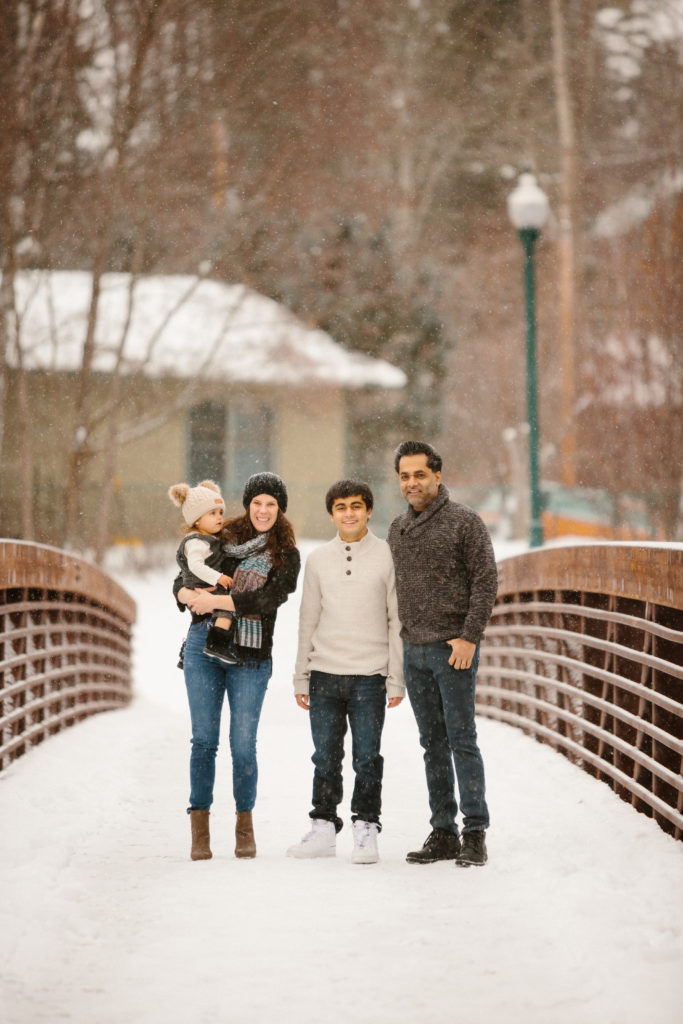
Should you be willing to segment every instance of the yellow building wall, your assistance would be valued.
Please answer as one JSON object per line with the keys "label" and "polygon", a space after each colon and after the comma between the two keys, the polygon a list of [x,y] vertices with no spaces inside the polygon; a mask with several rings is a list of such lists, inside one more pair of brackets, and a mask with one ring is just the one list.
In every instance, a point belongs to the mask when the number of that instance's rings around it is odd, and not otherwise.
{"label": "yellow building wall", "polygon": [[179,510],[174,507],[167,495],[168,488],[173,484],[184,481],[185,445],[185,413],[177,413],[162,427],[127,444],[121,449],[117,479],[117,489],[120,495],[117,520],[112,524],[115,542],[173,539],[180,539],[182,520]]}
{"label": "yellow building wall", "polygon": [[298,391],[289,401],[284,395],[278,407],[278,455],[279,471],[287,485],[289,497],[288,516],[293,523],[297,537],[324,538],[332,535],[331,524],[324,505],[324,498],[330,484],[345,475],[346,428],[344,393],[338,388],[321,388]]}
{"label": "yellow building wall", "polygon": [[[345,474],[346,421],[344,392],[337,387],[297,388],[229,388],[224,384],[209,386],[212,400],[230,402],[236,397],[254,394],[273,409],[271,445],[274,463],[270,468],[284,477],[289,493],[288,515],[299,538],[327,538],[332,532],[323,501],[328,485]],[[182,517],[166,495],[170,485],[187,479],[187,410],[179,410],[154,430],[121,446],[114,476],[114,493],[110,526],[111,543],[176,542],[180,535]],[[76,384],[74,377],[66,374],[45,375],[36,373],[29,376],[30,401],[34,410],[35,502],[39,541],[61,544],[67,473],[66,458]],[[16,421],[16,395],[10,387],[7,426],[0,479],[0,531],[7,536],[22,537],[19,502],[21,448],[12,428]],[[129,386],[121,419],[123,426],[151,412],[171,408],[184,382],[137,380]],[[95,542],[106,462],[104,456],[97,455],[88,466],[88,477],[81,500],[83,510],[82,539],[86,546]],[[242,482],[236,482],[228,504],[228,515],[242,512],[240,500]],[[106,380],[96,380],[96,388],[104,393]],[[98,402],[103,395],[93,394],[93,402]]]}
{"label": "yellow building wall", "polygon": [[[329,522],[324,505],[324,496],[330,483],[344,475],[346,427],[344,393],[337,387],[303,389],[281,388],[260,390],[259,399],[271,405],[274,415],[272,444],[273,464],[270,468],[282,476],[288,489],[289,501],[287,513],[298,537],[325,538],[330,534]],[[167,489],[173,483],[184,481],[194,484],[199,481],[187,480],[187,411],[177,415],[159,430],[127,445],[121,454],[119,475],[125,500],[124,534],[141,535],[147,539],[160,539],[165,530],[169,537],[176,537],[180,516],[167,497]],[[239,498],[231,497],[225,487],[228,515],[240,514],[242,510]],[[224,389],[212,398],[222,398],[228,403],[236,391]],[[253,389],[240,389],[240,395],[251,394]],[[239,492],[245,481],[237,481]]]}
{"label": "yellow building wall", "polygon": [[[258,398],[272,406],[274,417],[272,442],[273,464],[270,468],[283,477],[288,490],[289,501],[287,513],[298,537],[324,538],[330,535],[330,525],[324,505],[324,496],[330,484],[344,475],[346,434],[345,404],[343,390],[332,387],[302,389],[284,388],[259,390]],[[127,446],[121,461],[121,476],[131,496],[137,491],[157,503],[150,487],[159,494],[163,510],[159,510],[161,519],[168,521],[172,532],[180,516],[165,496],[169,484],[187,479],[186,412],[172,419],[157,433]],[[242,510],[238,495],[235,500],[225,487],[228,515],[240,514]],[[229,403],[234,390],[222,389],[219,396]],[[253,389],[240,389],[241,396],[258,393]],[[239,492],[246,481],[236,481]]]}

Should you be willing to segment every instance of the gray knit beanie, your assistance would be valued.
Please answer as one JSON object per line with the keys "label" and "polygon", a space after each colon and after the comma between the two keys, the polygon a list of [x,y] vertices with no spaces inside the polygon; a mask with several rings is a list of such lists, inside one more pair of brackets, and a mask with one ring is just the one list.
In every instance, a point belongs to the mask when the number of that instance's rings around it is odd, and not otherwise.
{"label": "gray knit beanie", "polygon": [[260,494],[267,494],[275,498],[282,513],[286,513],[288,502],[288,494],[284,482],[277,474],[269,472],[263,472],[252,475],[247,481],[243,495],[243,506],[247,510],[254,497]]}
{"label": "gray knit beanie", "polygon": [[213,480],[205,480],[192,489],[187,483],[176,484],[169,488],[168,494],[172,502],[181,508],[184,520],[190,526],[194,525],[203,515],[219,506],[225,515],[225,505],[218,486]]}

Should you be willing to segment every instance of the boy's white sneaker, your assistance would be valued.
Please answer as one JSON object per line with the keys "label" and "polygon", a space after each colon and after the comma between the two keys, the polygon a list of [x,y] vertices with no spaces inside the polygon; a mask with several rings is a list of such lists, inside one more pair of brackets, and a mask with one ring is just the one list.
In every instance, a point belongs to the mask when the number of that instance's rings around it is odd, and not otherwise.
{"label": "boy's white sneaker", "polygon": [[299,843],[288,848],[287,856],[298,858],[334,857],[336,853],[336,830],[333,822],[321,819],[312,819],[310,831],[303,837]]}
{"label": "boy's white sneaker", "polygon": [[354,846],[351,859],[353,864],[369,864],[376,863],[379,859],[377,840],[379,830],[377,824],[358,819],[353,824],[353,830]]}

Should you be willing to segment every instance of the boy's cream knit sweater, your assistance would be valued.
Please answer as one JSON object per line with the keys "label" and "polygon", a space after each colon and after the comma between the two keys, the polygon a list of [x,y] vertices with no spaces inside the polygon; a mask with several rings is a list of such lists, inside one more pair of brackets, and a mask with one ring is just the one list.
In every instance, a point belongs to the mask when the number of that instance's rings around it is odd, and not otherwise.
{"label": "boy's cream knit sweater", "polygon": [[313,551],[308,558],[305,571],[299,622],[299,639],[294,680],[295,693],[309,693],[309,673],[313,670],[339,675],[385,675],[388,696],[403,696],[405,692],[402,663],[402,644],[398,616],[393,561],[387,543],[369,532],[361,540],[347,544],[338,537]]}

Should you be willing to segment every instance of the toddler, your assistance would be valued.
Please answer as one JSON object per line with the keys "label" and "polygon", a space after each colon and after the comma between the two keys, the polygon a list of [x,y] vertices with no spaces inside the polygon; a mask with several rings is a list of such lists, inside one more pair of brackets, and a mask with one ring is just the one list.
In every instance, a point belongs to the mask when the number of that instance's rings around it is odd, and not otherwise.
{"label": "toddler", "polygon": [[[190,588],[203,587],[216,588],[219,593],[229,593],[233,580],[220,570],[226,556],[220,535],[223,525],[225,506],[217,484],[211,480],[205,480],[192,489],[186,482],[170,486],[168,493],[172,503],[181,508],[187,531],[177,550],[176,559],[181,570],[183,586]],[[232,665],[239,660],[235,652],[230,631],[233,623],[233,614],[225,611],[214,618],[208,632],[204,653],[210,657]]]}

